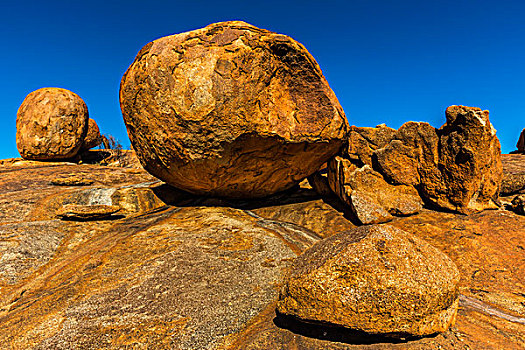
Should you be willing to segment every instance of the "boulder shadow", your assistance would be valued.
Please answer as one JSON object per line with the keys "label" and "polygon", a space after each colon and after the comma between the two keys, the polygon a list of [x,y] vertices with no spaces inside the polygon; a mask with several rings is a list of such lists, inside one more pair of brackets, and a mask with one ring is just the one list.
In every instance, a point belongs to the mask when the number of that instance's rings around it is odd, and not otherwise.
{"label": "boulder shadow", "polygon": [[246,210],[250,210],[267,207],[306,202],[322,198],[314,190],[302,188],[297,185],[289,189],[272,195],[267,197],[248,199],[225,198],[219,197],[210,197],[192,194],[176,188],[165,183],[151,188],[155,195],[166,204],[183,207],[194,206],[229,207]]}
{"label": "boulder shadow", "polygon": [[[422,338],[403,334],[377,335],[347,328],[340,326],[327,323],[306,322],[295,317],[286,315],[276,312],[276,316],[272,321],[278,328],[287,330],[295,334],[306,337],[315,339],[354,345],[367,345],[383,343],[392,344],[401,344],[420,339]],[[434,338],[437,334],[429,336]]]}

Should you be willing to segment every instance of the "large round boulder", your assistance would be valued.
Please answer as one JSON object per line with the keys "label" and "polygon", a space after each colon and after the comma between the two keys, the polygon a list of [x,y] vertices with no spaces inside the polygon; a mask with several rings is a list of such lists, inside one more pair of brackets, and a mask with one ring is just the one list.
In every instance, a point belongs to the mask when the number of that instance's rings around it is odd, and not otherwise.
{"label": "large round boulder", "polygon": [[71,91],[60,88],[43,88],[32,92],[25,98],[17,112],[17,127],[16,140],[18,151],[23,158],[34,160],[58,160],[74,157],[82,146],[87,131],[88,119],[88,110],[86,105],[80,97]]}
{"label": "large round boulder", "polygon": [[341,107],[315,60],[302,45],[287,36],[278,34],[241,22],[224,22],[210,25],[205,28],[158,39],[146,45],[138,54],[121,80],[120,97],[121,107],[131,142],[142,164],[150,173],[172,185],[193,193],[231,197],[261,197],[289,188],[316,170],[339,150],[347,133],[348,123]]}

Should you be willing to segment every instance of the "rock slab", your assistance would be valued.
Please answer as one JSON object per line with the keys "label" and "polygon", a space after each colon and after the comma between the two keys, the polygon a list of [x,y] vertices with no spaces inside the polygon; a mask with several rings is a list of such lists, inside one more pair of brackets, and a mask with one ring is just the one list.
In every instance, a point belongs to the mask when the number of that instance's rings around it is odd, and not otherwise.
{"label": "rock slab", "polygon": [[16,141],[18,150],[23,159],[36,160],[60,160],[75,157],[82,145],[87,131],[88,119],[88,109],[83,100],[76,94],[68,90],[60,88],[42,88],[27,95],[17,112],[17,126]]}
{"label": "rock slab", "polygon": [[296,317],[302,320],[333,324],[369,333],[393,336],[422,336],[446,331],[455,321],[457,311],[459,274],[457,267],[447,256],[427,243],[404,231],[388,225],[361,226],[352,232],[337,234],[317,243],[297,258],[294,262],[289,280],[282,290],[278,307],[280,313]]}
{"label": "rock slab", "polygon": [[143,47],[121,80],[120,101],[124,119],[133,148],[147,171],[171,185],[192,193],[236,198],[247,197],[263,197],[291,187],[314,172],[340,149],[346,137],[348,125],[343,110],[323,75],[319,66],[303,45],[284,35],[277,34],[242,22],[224,22],[210,25],[205,28],[157,39]]}

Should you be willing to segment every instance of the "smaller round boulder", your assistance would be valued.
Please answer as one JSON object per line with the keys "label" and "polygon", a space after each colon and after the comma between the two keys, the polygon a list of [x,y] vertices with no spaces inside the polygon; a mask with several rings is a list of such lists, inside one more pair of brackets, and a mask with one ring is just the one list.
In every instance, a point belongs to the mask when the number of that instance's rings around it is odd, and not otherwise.
{"label": "smaller round boulder", "polygon": [[17,112],[17,125],[16,141],[18,150],[23,159],[36,160],[58,160],[72,158],[77,154],[83,144],[87,129],[88,121],[88,112],[86,104],[78,95],[68,90],[60,88],[43,88],[32,92],[25,98]]}
{"label": "smaller round boulder", "polygon": [[99,128],[96,122],[91,118],[89,118],[88,123],[88,128],[87,133],[80,151],[81,152],[89,151],[88,150],[98,146],[102,141],[102,139]]}
{"label": "smaller round boulder", "polygon": [[280,313],[296,317],[307,322],[329,323],[369,333],[397,337],[429,335],[447,330],[455,321],[458,304],[458,294],[459,272],[454,263],[443,253],[429,244],[406,232],[388,225],[371,225],[362,227],[332,236],[319,242],[306,251],[295,260],[289,280],[282,290],[278,307]]}

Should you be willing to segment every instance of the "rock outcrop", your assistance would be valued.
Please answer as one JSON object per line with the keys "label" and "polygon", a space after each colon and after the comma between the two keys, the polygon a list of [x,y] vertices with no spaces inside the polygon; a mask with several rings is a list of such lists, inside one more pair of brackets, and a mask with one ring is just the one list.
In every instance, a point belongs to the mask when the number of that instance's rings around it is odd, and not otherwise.
{"label": "rock outcrop", "polygon": [[241,22],[222,22],[201,29],[158,39],[144,46],[122,78],[120,93],[121,108],[133,148],[147,171],[171,185],[196,194],[230,197],[262,197],[291,187],[314,172],[340,149],[346,137],[348,125],[344,113],[315,60],[302,45],[287,36],[278,34]]}
{"label": "rock outcrop", "polygon": [[[347,178],[358,169],[370,169],[392,189],[401,189],[402,193],[421,197],[428,206],[465,213],[487,209],[495,209],[502,179],[502,167],[499,141],[488,117],[488,112],[475,107],[453,106],[446,109],[447,122],[438,130],[426,123],[418,122],[406,122],[397,131],[384,126],[373,128],[364,128],[352,127],[349,136],[350,144],[340,157],[332,159],[329,163],[328,181],[333,191],[345,202],[351,206],[348,189],[343,189],[348,183]],[[412,203],[413,211],[401,212],[397,214],[407,215],[419,211]],[[393,208],[387,208],[391,213]]]}
{"label": "rock outcrop", "polygon": [[[447,254],[458,267],[461,275],[459,307],[456,325],[442,334],[405,341],[396,341],[353,333],[348,329],[301,322],[275,314],[279,292],[293,258],[322,238],[351,231],[355,226],[307,187],[299,187],[264,199],[216,201],[186,194],[160,183],[141,168],[128,168],[64,163],[45,163],[13,159],[0,162],[0,322],[0,348],[30,349],[95,348],[257,349],[345,350],[354,349],[519,349],[525,346],[524,295],[525,264],[521,264],[525,245],[525,217],[506,210],[489,210],[467,216],[426,210],[409,217],[395,217],[390,223],[426,241]],[[113,203],[120,206],[126,216],[112,220],[83,222],[55,220],[55,211],[66,202],[73,204]],[[83,188],[52,185],[50,181],[59,177],[77,177],[94,180]]]}
{"label": "rock outcrop", "polygon": [[102,141],[102,140],[99,128],[96,122],[91,118],[89,118],[88,123],[88,127],[87,132],[82,145],[80,152],[84,152],[88,150],[98,146]]}
{"label": "rock outcrop", "polygon": [[374,170],[367,164],[359,168],[350,160],[337,156],[330,160],[328,168],[328,182],[330,187],[347,206],[351,209],[358,221],[362,224],[370,224],[386,222],[392,219],[392,215],[403,216],[415,214],[421,210],[423,203],[417,191],[414,187],[405,185],[393,185],[384,180],[382,175]]}
{"label": "rock outcrop", "polygon": [[474,107],[452,106],[447,108],[446,113],[447,122],[439,130],[440,142],[439,157],[439,168],[441,172],[441,186],[434,192],[428,191],[428,184],[423,184],[427,188],[426,199],[440,207],[459,211],[493,209],[497,207],[495,203],[499,194],[499,189],[502,177],[501,151],[499,141],[496,135],[496,131],[489,121],[489,112]]}
{"label": "rock outcrop", "polygon": [[425,242],[399,229],[386,225],[358,227],[352,232],[332,236],[318,243],[306,251],[294,261],[290,277],[282,291],[278,307],[279,312],[296,317],[302,320],[329,323],[369,333],[393,336],[422,336],[446,331],[455,321],[457,310],[459,273],[455,265],[447,256]]}
{"label": "rock outcrop", "polygon": [[82,146],[87,131],[88,121],[88,112],[86,104],[78,95],[68,90],[60,88],[42,88],[27,95],[17,112],[17,125],[16,141],[18,150],[23,159],[38,160],[61,160],[74,157]]}

